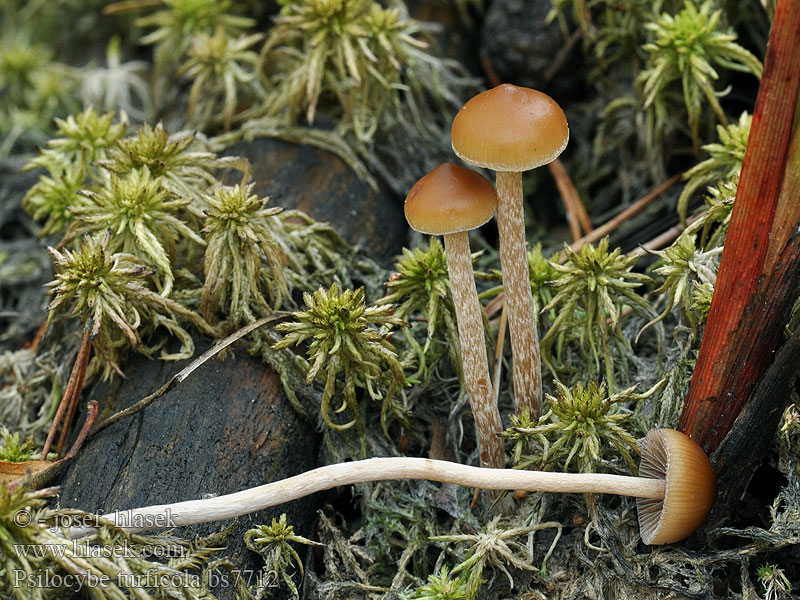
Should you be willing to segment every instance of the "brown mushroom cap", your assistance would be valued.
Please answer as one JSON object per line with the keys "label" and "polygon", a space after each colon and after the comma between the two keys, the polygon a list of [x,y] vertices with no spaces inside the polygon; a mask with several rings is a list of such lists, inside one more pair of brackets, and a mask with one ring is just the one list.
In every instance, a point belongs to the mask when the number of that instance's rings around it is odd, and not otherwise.
{"label": "brown mushroom cap", "polygon": [[664,479],[666,483],[664,500],[644,498],[637,499],[638,516],[642,540],[648,544],[668,544],[683,539],[695,531],[704,521],[716,499],[716,486],[714,473],[708,458],[698,444],[681,432],[668,429],[658,429],[649,431],[641,445],[640,477]]}
{"label": "brown mushroom cap", "polygon": [[431,235],[441,235],[474,229],[482,225],[492,218],[498,202],[496,192],[492,184],[480,174],[463,167],[448,163],[443,163],[416,182],[409,192],[405,200],[404,210],[409,225],[417,231]]}
{"label": "brown mushroom cap", "polygon": [[467,163],[500,171],[522,172],[546,164],[557,158],[567,145],[569,134],[566,118],[558,104],[546,94],[532,89],[507,84],[503,84],[474,96],[464,105],[454,118],[451,129],[452,146],[456,154]]}

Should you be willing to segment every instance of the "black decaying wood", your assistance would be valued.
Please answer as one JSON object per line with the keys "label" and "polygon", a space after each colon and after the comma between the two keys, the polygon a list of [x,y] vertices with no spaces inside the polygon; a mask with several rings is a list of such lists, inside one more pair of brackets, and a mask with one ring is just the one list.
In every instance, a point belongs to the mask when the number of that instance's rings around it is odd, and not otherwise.
{"label": "black decaying wood", "polygon": [[[790,402],[790,390],[800,373],[800,328],[780,348],[766,373],[754,388],[744,408],[735,421],[733,426],[711,457],[717,477],[719,498],[704,527],[704,532],[720,526],[737,508],[754,473],[773,444],[781,415]],[[772,277],[760,283],[757,304],[772,306],[778,298],[787,296],[786,289],[796,290],[800,281],[800,232],[796,230],[784,249]],[[743,321],[747,319],[752,310],[752,304],[746,308]]]}
{"label": "black decaying wood", "polygon": [[[312,426],[297,416],[284,397],[278,377],[257,359],[235,350],[224,359],[212,359],[143,410],[104,429],[89,440],[59,482],[64,487],[60,497],[60,506],[105,512],[155,504],[202,498],[205,494],[226,494],[293,475],[317,467],[318,434]],[[103,419],[150,394],[186,364],[135,358],[125,365],[126,380],[117,379],[110,385],[98,385],[89,396],[100,400]],[[243,545],[244,531],[285,512],[299,534],[311,537],[321,497],[316,495],[241,518],[234,526],[226,542],[225,555],[234,559],[242,569],[260,569],[261,561]],[[228,522],[207,524],[178,529],[177,534],[190,539],[217,531]],[[214,590],[219,599],[234,598],[234,588]],[[198,351],[206,350],[207,342]]]}

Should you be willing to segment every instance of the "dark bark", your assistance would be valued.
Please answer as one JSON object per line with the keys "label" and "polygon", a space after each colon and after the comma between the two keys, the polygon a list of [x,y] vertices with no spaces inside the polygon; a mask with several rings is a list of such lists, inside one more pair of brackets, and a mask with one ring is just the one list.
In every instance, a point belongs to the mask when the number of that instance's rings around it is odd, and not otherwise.
{"label": "dark bark", "polygon": [[[320,435],[295,413],[286,400],[277,377],[257,359],[237,350],[222,360],[214,358],[139,413],[114,424],[89,440],[59,482],[64,487],[60,497],[61,506],[103,512],[200,498],[207,494],[226,494],[300,473],[316,467]],[[100,400],[102,412],[98,422],[156,390],[185,364],[149,360],[136,356],[125,367],[127,378],[96,386],[88,396]],[[244,531],[286,512],[297,533],[311,537],[321,496],[316,495],[247,516],[235,523],[226,541],[225,557],[233,557],[239,568],[259,570],[263,563],[242,544]],[[197,535],[206,535],[232,523],[222,522],[179,528],[175,534],[191,539]],[[234,588],[215,590],[219,598],[234,598]]]}

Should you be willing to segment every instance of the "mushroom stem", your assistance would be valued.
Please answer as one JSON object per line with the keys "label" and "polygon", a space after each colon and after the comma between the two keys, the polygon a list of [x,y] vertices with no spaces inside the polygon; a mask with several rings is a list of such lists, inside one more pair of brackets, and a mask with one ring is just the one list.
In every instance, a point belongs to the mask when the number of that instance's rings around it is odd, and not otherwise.
{"label": "mushroom stem", "polygon": [[503,443],[497,435],[503,429],[498,408],[494,400],[488,366],[482,313],[475,285],[470,253],[468,232],[462,231],[444,235],[444,244],[457,321],[465,387],[469,398],[477,432],[481,466],[501,469],[504,465]]}
{"label": "mushroom stem", "polygon": [[[446,461],[411,457],[370,458],[369,459],[325,466],[279,481],[218,497],[145,507],[107,514],[103,517],[130,531],[174,527],[234,518],[334,487],[357,483],[398,479],[421,479],[495,490],[519,490],[564,493],[602,493],[659,499],[664,498],[666,486],[664,480],[606,474],[582,473],[558,473],[474,467]],[[76,538],[91,534],[94,530],[88,527],[70,529],[70,538]]]}
{"label": "mushroom stem", "polygon": [[497,221],[499,236],[499,251],[506,301],[508,308],[508,324],[511,339],[514,395],[517,412],[522,408],[527,409],[533,419],[538,418],[541,410],[542,384],[538,335],[527,260],[521,173],[497,171],[496,186],[498,197]]}

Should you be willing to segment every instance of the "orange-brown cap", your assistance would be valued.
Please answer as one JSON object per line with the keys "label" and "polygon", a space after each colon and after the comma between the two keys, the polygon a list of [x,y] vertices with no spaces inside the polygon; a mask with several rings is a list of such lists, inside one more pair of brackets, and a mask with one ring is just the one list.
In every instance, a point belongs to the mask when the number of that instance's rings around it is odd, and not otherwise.
{"label": "orange-brown cap", "polygon": [[492,184],[483,176],[466,168],[449,163],[443,163],[415,183],[406,197],[404,209],[408,223],[414,230],[431,235],[441,235],[474,229],[485,223],[493,217],[498,201],[496,192]]}
{"label": "orange-brown cap", "polygon": [[525,171],[549,163],[559,156],[567,145],[569,134],[566,118],[558,104],[546,94],[532,89],[507,84],[503,84],[474,96],[464,105],[454,118],[451,129],[452,146],[456,154],[465,162],[497,171]]}
{"label": "orange-brown cap", "polygon": [[683,539],[695,531],[706,518],[716,499],[716,485],[714,473],[708,458],[698,444],[682,433],[671,429],[656,429],[649,432],[640,446],[641,452],[640,477],[663,479],[667,482],[664,499],[638,498],[637,505],[641,537],[646,544],[667,544]]}

